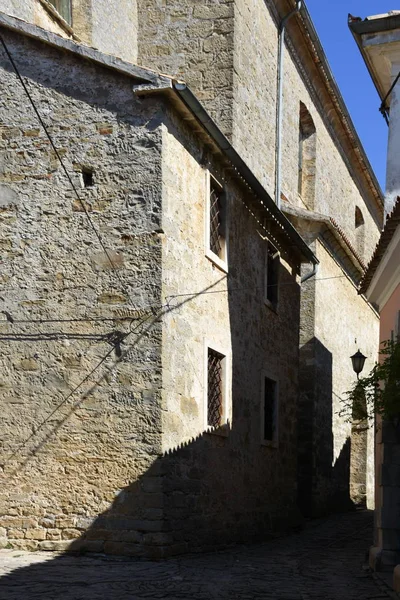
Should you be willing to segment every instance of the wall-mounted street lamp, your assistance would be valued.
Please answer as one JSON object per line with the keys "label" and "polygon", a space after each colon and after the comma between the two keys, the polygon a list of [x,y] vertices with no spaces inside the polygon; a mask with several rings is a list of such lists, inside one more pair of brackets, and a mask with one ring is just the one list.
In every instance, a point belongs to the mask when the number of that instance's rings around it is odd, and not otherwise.
{"label": "wall-mounted street lamp", "polygon": [[365,356],[358,350],[351,358],[354,372],[357,374],[357,380],[359,377],[359,375],[362,371],[364,367],[365,361],[367,357]]}

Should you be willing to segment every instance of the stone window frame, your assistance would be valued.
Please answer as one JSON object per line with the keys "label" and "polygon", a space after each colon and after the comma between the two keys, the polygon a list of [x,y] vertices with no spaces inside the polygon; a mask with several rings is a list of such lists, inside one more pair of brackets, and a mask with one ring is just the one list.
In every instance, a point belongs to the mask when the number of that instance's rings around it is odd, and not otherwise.
{"label": "stone window frame", "polygon": [[314,210],[315,206],[316,176],[317,146],[317,133],[315,124],[310,112],[304,103],[300,100],[299,115],[299,131],[298,154],[298,181],[297,190],[298,196],[309,210]]}
{"label": "stone window frame", "polygon": [[[270,308],[276,313],[278,309],[279,299],[279,292],[280,270],[281,262],[280,253],[272,243],[268,240],[266,243],[264,263],[264,277],[263,296],[264,304]],[[276,285],[276,298],[273,302],[268,296],[268,286],[270,285],[269,281],[272,276],[274,278],[274,282],[272,285]],[[271,250],[274,252],[274,264],[273,268],[275,270],[271,272],[271,266],[269,260],[269,254]]]}
{"label": "stone window frame", "polygon": [[65,31],[71,35],[73,34],[73,30],[72,15],[73,13],[72,0],[71,1],[71,23],[68,23],[64,18],[57,10],[53,4],[48,0],[39,0],[40,3]]}
{"label": "stone window frame", "polygon": [[[263,370],[261,374],[261,384],[260,407],[260,437],[261,445],[264,446],[276,449],[279,447],[279,429],[280,387],[279,378],[274,374],[267,370]],[[275,383],[274,400],[273,423],[273,439],[265,439],[265,387],[266,379],[267,379]]]}
{"label": "stone window frame", "polygon": [[[206,170],[205,174],[206,182],[205,187],[206,191],[205,206],[205,256],[215,265],[224,272],[228,274],[229,241],[229,211],[228,200],[225,187],[211,174],[209,170]],[[223,256],[221,257],[213,252],[210,247],[210,228],[211,206],[210,202],[212,185],[216,186],[222,193],[224,200],[224,233]]]}
{"label": "stone window frame", "polygon": [[[204,375],[203,384],[204,393],[203,404],[203,430],[209,433],[226,437],[228,436],[228,426],[231,422],[232,405],[231,386],[231,354],[226,348],[207,339],[204,339],[204,364],[203,371]],[[216,429],[208,425],[208,353],[209,349],[223,356],[222,369],[223,369],[222,384],[222,400],[223,410],[220,428]]]}

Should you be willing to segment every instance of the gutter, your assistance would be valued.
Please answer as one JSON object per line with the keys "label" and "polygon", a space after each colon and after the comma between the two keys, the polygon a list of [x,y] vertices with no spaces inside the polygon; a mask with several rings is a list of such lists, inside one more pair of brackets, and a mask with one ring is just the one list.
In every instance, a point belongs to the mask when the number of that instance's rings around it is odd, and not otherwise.
{"label": "gutter", "polygon": [[302,253],[305,258],[314,265],[319,263],[317,258],[290,222],[283,214],[271,197],[227,139],[187,85],[184,82],[172,81],[172,88],[201,124],[216,144],[229,159],[236,170],[253,190],[262,203],[272,215],[274,219],[282,228],[293,243]]}

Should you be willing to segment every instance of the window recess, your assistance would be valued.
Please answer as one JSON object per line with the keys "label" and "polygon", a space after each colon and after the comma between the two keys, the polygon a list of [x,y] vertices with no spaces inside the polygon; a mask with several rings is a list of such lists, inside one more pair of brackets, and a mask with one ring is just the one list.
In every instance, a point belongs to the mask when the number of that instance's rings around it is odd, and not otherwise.
{"label": "window recess", "polygon": [[208,377],[207,400],[207,425],[214,428],[218,428],[222,425],[224,413],[224,366],[223,364],[225,356],[210,348],[208,348]]}
{"label": "window recess", "polygon": [[280,255],[276,248],[269,242],[267,242],[265,259],[264,282],[264,302],[272,308],[276,310],[278,304],[279,290]]}
{"label": "window recess", "polygon": [[207,197],[206,208],[207,212],[206,217],[206,256],[225,271],[227,271],[228,253],[228,216],[226,195],[224,189],[208,171],[207,174]]}
{"label": "window recess", "polygon": [[277,381],[263,375],[262,386],[262,417],[261,421],[262,431],[261,433],[262,443],[267,445],[278,446],[278,385]]}

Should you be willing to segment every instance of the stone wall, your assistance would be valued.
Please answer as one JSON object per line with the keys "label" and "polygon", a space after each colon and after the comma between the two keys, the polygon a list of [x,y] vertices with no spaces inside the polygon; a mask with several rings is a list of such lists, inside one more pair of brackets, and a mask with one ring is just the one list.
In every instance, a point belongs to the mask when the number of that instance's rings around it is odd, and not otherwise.
{"label": "stone wall", "polygon": [[[163,179],[165,185],[163,228],[165,232],[163,290],[173,309],[165,317],[163,339],[163,449],[166,454],[163,460],[164,478],[166,528],[169,524],[169,540],[177,551],[212,547],[216,544],[262,538],[273,530],[286,529],[299,521],[296,505],[297,424],[296,417],[298,374],[299,297],[300,289],[296,275],[297,267],[287,258],[287,248],[281,248],[282,256],[278,306],[276,312],[264,303],[264,272],[266,240],[261,237],[265,232],[248,210],[249,193],[235,182],[211,160],[202,154],[197,141],[186,134],[177,120],[172,117],[164,134]],[[229,277],[205,256],[206,176],[207,167],[225,185],[229,206]],[[207,432],[205,417],[206,387],[205,351],[209,344],[226,353],[230,363],[231,397],[228,411],[230,423],[211,433]],[[277,448],[262,443],[261,431],[262,411],[262,378],[266,375],[279,381],[279,440]]]}
{"label": "stone wall", "polygon": [[[102,532],[88,535],[84,543],[86,549],[99,550],[121,552],[121,544],[128,541],[134,548],[153,545],[148,535],[159,516],[153,505],[159,501],[150,484],[142,483],[142,501],[127,508],[123,502],[130,495],[122,490],[147,473],[161,452],[161,324],[155,321],[151,307],[157,312],[161,303],[161,177],[161,106],[153,100],[141,103],[132,94],[132,79],[64,53],[39,43],[4,31],[4,36],[85,206],[115,265],[114,271],[65,175],[3,51],[0,55],[0,193],[1,301],[2,318],[0,324],[1,398],[0,451],[1,477],[0,528],[1,546],[25,549],[64,549],[115,501],[114,511],[105,520]],[[122,357],[113,340],[116,331],[131,333],[121,345]],[[82,172],[92,173],[93,185],[85,188]]]}
{"label": "stone wall", "polygon": [[[151,0],[140,0],[138,21],[139,63],[185,79],[225,133],[229,135],[235,147],[270,193],[274,196],[275,174],[277,60],[278,39],[276,10],[283,10],[280,0],[209,0],[200,6],[192,0],[170,0],[167,4]],[[282,165],[282,191],[291,203],[306,206],[298,194],[298,159],[300,103],[304,104],[313,119],[316,130],[316,174],[314,210],[330,216],[334,216],[355,247],[359,236],[355,226],[355,208],[359,207],[364,217],[365,245],[362,255],[367,262],[373,250],[379,234],[380,218],[371,190],[367,189],[360,167],[343,146],[344,128],[340,126],[332,102],[307,48],[298,46],[298,38],[292,43],[292,31],[288,30],[284,61]]]}
{"label": "stone wall", "polygon": [[[351,422],[347,422],[349,415],[339,416],[343,406],[341,401],[356,379],[356,375],[353,370],[350,357],[359,347],[367,358],[363,373],[368,373],[375,364],[376,357],[377,339],[379,335],[379,317],[362,297],[357,295],[355,285],[344,275],[342,270],[322,245],[318,244],[316,251],[321,264],[319,275],[320,283],[316,290],[315,331],[314,335],[332,356],[332,427],[333,434],[331,446],[334,475],[329,485],[332,485],[330,493],[333,498],[333,509],[348,497],[350,477],[349,455],[357,449],[351,445]],[[367,505],[371,509],[374,505],[374,429],[372,424],[368,431],[367,450]],[[326,428],[327,414],[323,411],[316,395],[317,414],[316,431],[322,434]],[[321,498],[327,493],[328,481],[323,472],[317,475],[316,482]],[[325,444],[318,444],[318,448],[325,448]]]}
{"label": "stone wall", "polygon": [[64,21],[58,17],[51,4],[48,0],[0,0],[0,11],[19,18],[65,37],[73,37],[85,43],[102,51],[135,63],[137,59],[137,11],[136,0],[72,0],[72,23],[70,27],[66,25]]}
{"label": "stone wall", "polygon": [[[225,1],[209,0],[195,11],[192,1],[170,0],[166,5],[148,0],[139,1],[139,62],[185,78],[270,194],[274,194],[275,170],[278,15],[287,11],[280,0],[235,0],[227,7]],[[310,280],[304,287],[301,306],[302,321],[300,409],[299,470],[300,501],[305,512],[323,512],[335,507],[351,506],[349,485],[350,475],[351,426],[338,417],[339,399],[353,382],[349,357],[353,353],[356,338],[362,351],[374,361],[378,339],[377,316],[358,294],[344,266],[340,267],[333,254],[318,243],[323,261],[316,280]],[[290,203],[333,217],[366,264],[369,260],[379,237],[381,218],[371,189],[350,146],[348,135],[328,89],[293,18],[288,27],[284,57],[282,163],[282,192]],[[299,123],[301,105],[307,110],[315,128],[315,196],[311,206],[298,195],[299,158]],[[223,88],[210,63],[215,58],[204,50],[210,44],[218,42],[221,22],[224,27],[224,47],[219,50],[216,64],[224,80]],[[368,502],[371,507],[373,468],[372,434],[370,430],[368,441]],[[356,228],[357,206],[365,222]],[[336,500],[332,495],[337,486]]]}
{"label": "stone wall", "polygon": [[375,363],[379,320],[377,315],[363,298],[356,295],[354,285],[343,273],[340,267],[322,244],[317,240],[315,250],[321,263],[318,275],[320,282],[308,281],[302,290],[302,303],[300,345],[299,457],[299,505],[305,515],[321,515],[330,510],[341,510],[352,507],[357,500],[355,490],[360,484],[360,471],[364,470],[365,478],[364,492],[368,508],[374,507],[374,431],[372,423],[364,434],[364,443],[361,449],[359,432],[351,421],[351,412],[345,411],[341,416],[347,391],[352,387],[356,376],[352,368],[350,357],[360,347],[367,358],[363,373],[368,373]]}
{"label": "stone wall", "polygon": [[202,3],[195,0],[175,0],[166,3],[161,0],[138,0],[138,60],[140,64],[185,80],[228,137],[232,135],[233,93],[234,3],[230,0],[208,0]]}

